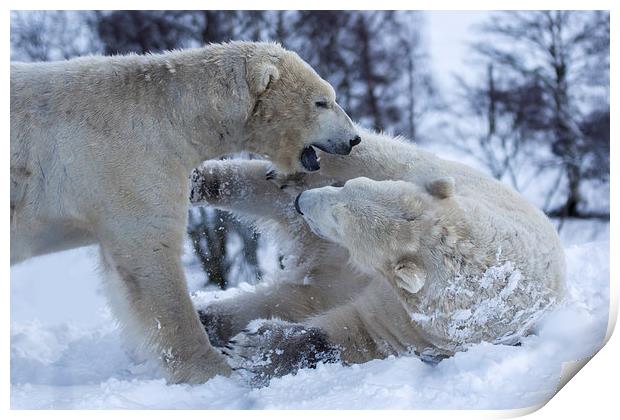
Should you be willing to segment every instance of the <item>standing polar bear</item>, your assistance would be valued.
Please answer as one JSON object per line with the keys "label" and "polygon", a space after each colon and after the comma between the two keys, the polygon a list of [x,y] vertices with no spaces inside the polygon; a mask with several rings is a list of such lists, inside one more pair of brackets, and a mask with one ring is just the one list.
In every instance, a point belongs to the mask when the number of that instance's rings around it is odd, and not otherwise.
{"label": "standing polar bear", "polygon": [[230,368],[211,346],[188,296],[180,258],[188,208],[189,173],[203,160],[243,150],[266,156],[283,172],[318,170],[319,166],[314,147],[329,153],[346,154],[360,141],[352,122],[336,103],[333,88],[296,55],[274,44],[235,42],[196,49],[141,56],[85,57],[58,63],[11,63],[11,192],[11,264],[33,256],[99,242],[104,265],[111,278],[108,284],[114,297],[110,302],[123,325],[144,349],[153,351],[166,369],[170,382],[202,382],[218,374],[229,374]]}
{"label": "standing polar bear", "polygon": [[265,163],[211,162],[195,174],[192,201],[203,201],[252,219],[293,251],[273,285],[258,287],[256,291],[216,302],[199,312],[208,332],[232,359],[233,365],[255,372],[257,382],[323,361],[339,360],[350,364],[412,351],[427,360],[439,360],[480,341],[515,345],[564,293],[564,254],[559,238],[545,215],[508,187],[464,165],[439,158],[400,140],[358,129],[365,141],[345,160],[332,156],[323,156],[321,174],[307,174],[300,183],[302,191],[293,202],[292,195],[263,179]]}

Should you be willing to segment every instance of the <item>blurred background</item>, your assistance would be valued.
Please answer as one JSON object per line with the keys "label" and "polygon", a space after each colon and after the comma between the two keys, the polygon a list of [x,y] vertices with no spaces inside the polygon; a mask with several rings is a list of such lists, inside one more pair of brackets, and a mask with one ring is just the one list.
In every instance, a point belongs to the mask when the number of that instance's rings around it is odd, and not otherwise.
{"label": "blurred background", "polygon": [[[610,154],[609,63],[609,12],[599,11],[447,12],[389,11],[12,11],[11,16],[11,60],[18,61],[62,60],[89,54],[106,55],[155,52],[234,40],[271,40],[295,51],[335,87],[339,102],[353,119],[368,127],[400,135],[444,157],[465,162],[512,186],[545,211],[553,220],[566,244],[609,237],[609,170]],[[278,262],[274,245],[226,212],[205,208],[190,209],[186,263],[196,290],[208,285],[224,289],[244,282],[255,283]]]}

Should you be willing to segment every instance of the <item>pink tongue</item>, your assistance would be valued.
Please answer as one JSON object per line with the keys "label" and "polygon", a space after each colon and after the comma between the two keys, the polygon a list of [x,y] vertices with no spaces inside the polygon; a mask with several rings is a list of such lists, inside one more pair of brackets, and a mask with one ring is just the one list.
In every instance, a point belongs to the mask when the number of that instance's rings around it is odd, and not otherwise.
{"label": "pink tongue", "polygon": [[304,148],[301,154],[300,158],[302,165],[306,170],[311,171],[315,171],[320,169],[319,163],[317,159],[317,155],[312,146],[307,146],[309,147]]}

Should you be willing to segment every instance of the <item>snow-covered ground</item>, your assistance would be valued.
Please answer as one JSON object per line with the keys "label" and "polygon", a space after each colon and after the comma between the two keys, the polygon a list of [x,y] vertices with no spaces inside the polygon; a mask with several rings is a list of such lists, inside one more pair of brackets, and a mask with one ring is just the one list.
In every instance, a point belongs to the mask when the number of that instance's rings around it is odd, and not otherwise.
{"label": "snow-covered ground", "polygon": [[[534,335],[527,337],[520,347],[480,344],[432,367],[413,357],[391,358],[354,366],[324,365],[274,380],[266,388],[252,389],[239,378],[218,377],[201,386],[167,385],[155,365],[138,360],[126,350],[100,290],[96,246],[36,258],[13,267],[11,272],[11,404],[13,409],[34,408],[127,409],[174,408],[201,409],[218,408],[241,409],[308,408],[493,408],[497,409],[524,407],[544,402],[552,395],[559,380],[562,362],[586,357],[599,348],[607,328],[609,293],[609,224],[574,222],[562,227],[562,236],[566,246],[570,300],[545,318]],[[194,297],[199,303],[236,292],[230,290],[225,292],[196,292]],[[190,290],[200,283],[200,274],[189,270]]]}

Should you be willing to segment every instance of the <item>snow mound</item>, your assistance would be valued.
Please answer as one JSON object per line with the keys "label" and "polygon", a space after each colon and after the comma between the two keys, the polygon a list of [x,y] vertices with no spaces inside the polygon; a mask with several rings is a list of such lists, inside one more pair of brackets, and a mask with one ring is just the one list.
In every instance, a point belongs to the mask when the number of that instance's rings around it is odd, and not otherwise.
{"label": "snow mound", "polygon": [[[526,407],[544,402],[552,396],[560,379],[561,362],[585,358],[599,349],[607,329],[609,302],[609,241],[570,246],[566,251],[568,266],[568,300],[550,313],[536,326],[535,333],[521,341],[521,347],[482,343],[432,366],[412,357],[390,358],[353,366],[324,365],[272,380],[267,388],[253,389],[238,377],[217,377],[202,385],[166,385],[156,365],[138,359],[126,350],[100,293],[96,262],[96,248],[85,248],[38,258],[11,268],[11,405],[13,409],[278,409],[435,409],[497,409]],[[202,292],[195,295],[196,304],[202,306],[208,301],[237,293],[232,290],[224,292]],[[76,291],[68,297],[66,290]]]}

